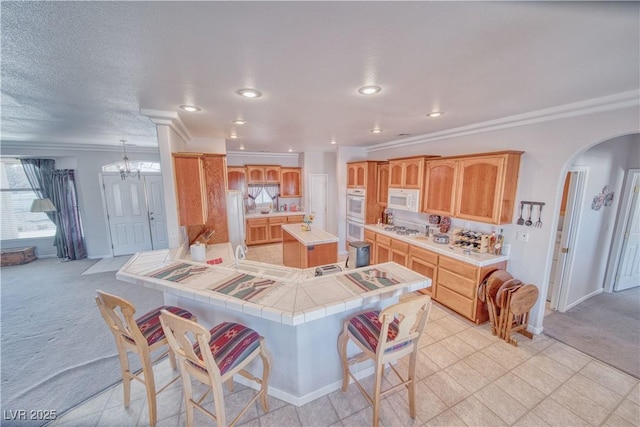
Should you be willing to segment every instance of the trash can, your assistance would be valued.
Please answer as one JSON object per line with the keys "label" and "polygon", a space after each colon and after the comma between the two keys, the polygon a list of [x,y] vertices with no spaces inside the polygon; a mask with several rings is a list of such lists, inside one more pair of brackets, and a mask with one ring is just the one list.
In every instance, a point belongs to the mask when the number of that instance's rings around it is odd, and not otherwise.
{"label": "trash can", "polygon": [[370,265],[370,244],[365,242],[349,242],[348,252],[348,256],[345,264],[345,268],[357,268],[366,266]]}

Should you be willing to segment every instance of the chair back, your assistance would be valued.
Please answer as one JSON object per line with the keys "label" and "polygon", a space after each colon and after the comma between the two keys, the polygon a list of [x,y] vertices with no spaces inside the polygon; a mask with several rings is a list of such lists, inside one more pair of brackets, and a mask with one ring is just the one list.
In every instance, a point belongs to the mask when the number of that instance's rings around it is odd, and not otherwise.
{"label": "chair back", "polygon": [[[382,354],[395,348],[403,348],[405,345],[418,338],[422,333],[428,320],[431,307],[431,297],[427,295],[422,295],[409,298],[386,308],[380,312],[378,319],[382,324],[379,342],[376,353]],[[391,323],[397,321],[397,333],[393,340],[387,340],[382,337],[388,337],[389,329]]]}
{"label": "chair back", "polygon": [[189,367],[195,367],[205,371],[211,374],[215,377],[220,377],[220,370],[214,360],[209,344],[211,337],[211,333],[204,327],[196,322],[180,317],[165,310],[161,310],[160,321],[170,347],[181,362],[181,365],[189,369]]}
{"label": "chair back", "polygon": [[134,315],[136,311],[135,307],[128,301],[120,297],[98,290],[97,289],[96,303],[105,321],[112,332],[117,339],[123,339],[126,341],[132,342],[139,346],[148,346],[147,341],[144,337],[137,324]]}

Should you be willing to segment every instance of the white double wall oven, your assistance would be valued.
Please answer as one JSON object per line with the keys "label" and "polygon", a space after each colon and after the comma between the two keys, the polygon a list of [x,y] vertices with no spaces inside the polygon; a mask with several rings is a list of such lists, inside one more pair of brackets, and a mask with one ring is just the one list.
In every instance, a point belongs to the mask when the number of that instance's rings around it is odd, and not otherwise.
{"label": "white double wall oven", "polygon": [[360,241],[364,241],[364,227],[366,211],[366,206],[365,193],[364,189],[355,189],[349,188],[347,191],[347,210],[346,215],[347,219],[346,228],[346,238],[347,242]]}

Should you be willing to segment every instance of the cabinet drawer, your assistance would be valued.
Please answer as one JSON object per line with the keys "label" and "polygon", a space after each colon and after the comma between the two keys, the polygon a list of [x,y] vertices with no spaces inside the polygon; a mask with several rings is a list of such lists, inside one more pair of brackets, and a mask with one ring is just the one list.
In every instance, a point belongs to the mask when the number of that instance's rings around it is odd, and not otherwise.
{"label": "cabinet drawer", "polygon": [[372,232],[374,231],[366,230],[365,228],[364,233],[365,240],[369,239],[370,240],[375,241],[376,235],[378,233]]}
{"label": "cabinet drawer", "polygon": [[256,219],[247,219],[247,224],[248,226],[267,225],[268,221],[268,218],[258,218]]}
{"label": "cabinet drawer", "polygon": [[443,286],[459,294],[468,298],[473,299],[475,295],[475,282],[460,276],[440,267],[438,273],[438,286]]}
{"label": "cabinet drawer", "polygon": [[[452,309],[458,313],[474,321],[474,300],[466,298],[442,286],[438,286],[436,293],[436,300],[440,303]],[[442,273],[440,270],[439,275]]]}
{"label": "cabinet drawer", "polygon": [[281,217],[274,217],[268,218],[269,224],[279,224],[286,223],[287,221],[287,217],[283,216]]}
{"label": "cabinet drawer", "polygon": [[441,255],[439,262],[439,267],[446,269],[457,274],[461,276],[475,281],[478,269],[475,266],[458,261],[442,256]]}
{"label": "cabinet drawer", "polygon": [[421,260],[435,265],[438,261],[438,256],[437,254],[421,248],[413,245],[411,245],[409,249],[410,249],[410,255],[415,258],[419,258]]}
{"label": "cabinet drawer", "polygon": [[287,217],[287,222],[290,223],[302,223],[303,221],[304,215],[292,215]]}
{"label": "cabinet drawer", "polygon": [[392,249],[399,251],[405,254],[409,254],[408,253],[409,244],[407,243],[392,239],[391,244]]}
{"label": "cabinet drawer", "polygon": [[376,242],[386,245],[390,247],[391,245],[391,238],[380,234],[377,234],[376,237]]}

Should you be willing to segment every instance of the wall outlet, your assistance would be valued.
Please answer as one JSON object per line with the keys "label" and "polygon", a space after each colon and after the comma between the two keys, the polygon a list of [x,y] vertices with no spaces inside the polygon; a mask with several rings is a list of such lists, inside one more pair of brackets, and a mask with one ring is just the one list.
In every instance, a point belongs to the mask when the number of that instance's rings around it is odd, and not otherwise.
{"label": "wall outlet", "polygon": [[523,232],[517,232],[516,235],[516,240],[521,241],[525,241],[525,242],[529,240],[529,233]]}

